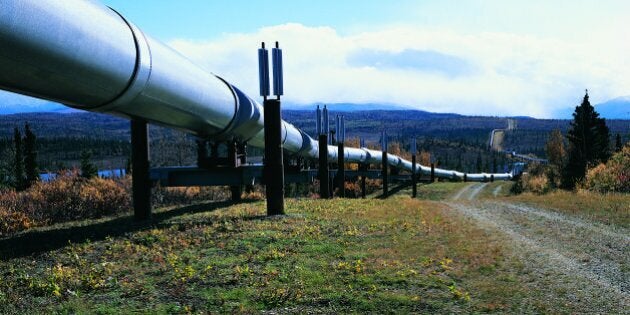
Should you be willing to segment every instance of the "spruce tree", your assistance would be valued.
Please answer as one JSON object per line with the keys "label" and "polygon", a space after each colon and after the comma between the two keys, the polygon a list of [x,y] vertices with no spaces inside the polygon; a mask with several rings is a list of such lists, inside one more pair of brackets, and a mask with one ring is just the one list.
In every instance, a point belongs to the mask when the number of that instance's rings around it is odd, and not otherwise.
{"label": "spruce tree", "polygon": [[26,123],[25,126],[24,149],[24,166],[26,178],[26,187],[30,187],[33,183],[39,179],[39,174],[37,162],[36,137],[34,133],[32,132],[28,123]]}
{"label": "spruce tree", "polygon": [[88,178],[92,178],[97,176],[98,174],[98,170],[96,166],[91,162],[91,158],[92,156],[91,151],[87,150],[83,150],[85,151],[81,151],[81,158],[80,165],[81,173],[81,177]]}
{"label": "spruce tree", "polygon": [[22,148],[22,138],[19,130],[16,126],[14,129],[14,143],[15,147],[14,154],[13,177],[14,178],[13,185],[15,189],[19,191],[25,189],[25,183],[24,170],[23,166],[24,160]]}
{"label": "spruce tree", "polygon": [[615,152],[620,152],[622,150],[623,146],[622,139],[621,140],[621,136],[618,132],[616,135],[615,144]]}
{"label": "spruce tree", "polygon": [[567,137],[569,141],[569,146],[567,164],[563,171],[562,186],[568,189],[573,189],[578,181],[582,180],[585,176],[587,167],[603,162],[606,162],[610,154],[609,147],[610,136],[608,127],[606,126],[605,119],[601,118],[589,101],[588,91],[587,90],[581,105],[576,107]]}
{"label": "spruce tree", "polygon": [[477,173],[481,173],[483,168],[482,161],[481,153],[478,153],[476,164],[476,171]]}

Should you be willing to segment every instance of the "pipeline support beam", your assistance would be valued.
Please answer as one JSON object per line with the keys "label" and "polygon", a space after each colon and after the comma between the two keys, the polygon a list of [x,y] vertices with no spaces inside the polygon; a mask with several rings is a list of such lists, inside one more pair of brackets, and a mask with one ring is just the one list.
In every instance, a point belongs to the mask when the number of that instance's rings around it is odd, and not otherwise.
{"label": "pipeline support beam", "polygon": [[328,137],[325,133],[319,135],[319,171],[320,193],[320,198],[325,199],[330,198],[329,191],[330,193],[329,180],[329,176],[328,149]]}
{"label": "pipeline support beam", "polygon": [[[228,161],[229,167],[235,168],[240,166],[239,151],[238,144],[233,140],[228,141]],[[231,198],[232,201],[236,202],[241,200],[242,189],[242,185],[233,185],[235,186],[230,186]]]}
{"label": "pipeline support beam", "polygon": [[[366,179],[367,177],[365,173],[361,175],[361,198],[365,199],[366,197]],[[364,163],[360,163],[359,166],[359,171],[366,172],[367,172],[368,168],[368,165]]]}
{"label": "pipeline support beam", "polygon": [[412,156],[412,198],[416,198],[417,194],[417,172],[415,171],[416,169],[416,155],[415,152]]}
{"label": "pipeline support beam", "polygon": [[150,219],[151,215],[151,183],[149,173],[150,172],[148,130],[148,125],[146,121],[135,118],[131,120],[131,135],[132,157],[132,193],[134,212],[134,219],[140,221]]}
{"label": "pipeline support beam", "polygon": [[388,196],[388,169],[389,167],[387,162],[388,160],[388,155],[387,151],[382,151],[382,161],[381,165],[382,169],[382,176],[383,194],[383,198],[387,198]]}
{"label": "pipeline support beam", "polygon": [[345,171],[344,164],[345,166],[344,144],[342,143],[338,143],[338,173],[337,175],[338,179],[339,197],[344,198],[345,198]]}
{"label": "pipeline support beam", "polygon": [[280,100],[269,99],[264,101],[264,131],[265,145],[264,176],[266,188],[267,208],[267,215],[280,215],[284,214],[284,177],[283,154],[281,131],[282,133],[281,104]]}

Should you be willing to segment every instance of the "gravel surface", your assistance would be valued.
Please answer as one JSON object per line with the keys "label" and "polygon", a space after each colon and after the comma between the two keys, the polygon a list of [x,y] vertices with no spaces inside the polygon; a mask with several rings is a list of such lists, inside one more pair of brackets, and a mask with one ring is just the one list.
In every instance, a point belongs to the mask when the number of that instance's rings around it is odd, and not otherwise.
{"label": "gravel surface", "polygon": [[493,190],[493,193],[492,193],[494,197],[497,197],[501,191],[503,187],[503,184],[502,184],[498,186]]}
{"label": "gravel surface", "polygon": [[480,191],[486,186],[482,184],[471,184],[458,192],[451,201],[446,204],[469,218],[478,225],[492,232],[498,232],[505,236],[505,240],[515,256],[525,264],[524,275],[529,282],[533,296],[543,296],[552,305],[556,305],[559,312],[570,312],[604,314],[630,314],[630,232],[622,227],[606,226],[550,210],[517,204],[487,200],[475,200]]}
{"label": "gravel surface", "polygon": [[463,199],[472,200],[476,199],[478,195],[488,184],[489,183],[473,183],[463,188],[455,194],[452,198],[452,200],[458,200]]}

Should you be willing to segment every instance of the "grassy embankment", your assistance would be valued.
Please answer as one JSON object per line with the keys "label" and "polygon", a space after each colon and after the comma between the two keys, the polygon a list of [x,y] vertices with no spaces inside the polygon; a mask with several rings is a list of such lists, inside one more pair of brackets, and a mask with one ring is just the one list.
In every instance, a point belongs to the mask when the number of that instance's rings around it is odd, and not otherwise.
{"label": "grassy embankment", "polygon": [[[234,205],[227,203],[210,203],[187,207],[158,209],[151,223],[137,224],[128,216],[75,222],[34,229],[0,241],[0,313],[28,313],[73,312],[124,313],[143,311],[163,313],[232,312],[257,312],[261,310],[274,310],[284,312],[415,312],[438,313],[465,312],[544,312],[553,309],[545,297],[530,293],[522,282],[523,264],[511,255],[500,236],[487,234],[438,202],[409,199],[407,189],[389,199],[287,200],[287,217],[264,218],[264,202],[259,201]],[[468,183],[437,183],[419,188],[419,198],[444,200]],[[557,206],[570,211],[569,200],[577,200],[575,194],[556,199],[553,195],[506,197],[508,201],[528,202],[555,207],[551,200],[562,199]],[[580,208],[595,212],[599,201],[614,206],[627,205],[628,196],[610,200],[605,197],[598,199],[590,197],[582,201],[589,204]],[[492,183],[485,188],[482,195],[489,196],[498,183]]]}
{"label": "grassy embankment", "polygon": [[626,228],[630,228],[630,194],[613,193],[603,194],[581,190],[577,192],[571,192],[558,190],[544,195],[537,195],[529,193],[525,193],[517,196],[510,196],[507,200],[514,202],[520,202],[554,210],[560,212],[578,216],[588,220],[597,221],[609,225],[617,225]]}
{"label": "grassy embankment", "polygon": [[[347,312],[411,312],[507,311],[521,309],[520,298],[527,294],[518,282],[519,263],[510,260],[497,240],[445,210],[442,204],[398,196],[385,200],[287,200],[287,216],[269,219],[264,217],[264,202],[256,202],[234,205],[208,204],[182,209],[159,209],[150,225],[137,225],[128,217],[68,223],[26,232],[9,239],[0,240],[0,313],[49,312],[55,311],[116,313],[140,310],[192,313],[208,310],[218,312],[247,312],[261,310]],[[68,238],[74,239],[72,243],[61,243]]]}

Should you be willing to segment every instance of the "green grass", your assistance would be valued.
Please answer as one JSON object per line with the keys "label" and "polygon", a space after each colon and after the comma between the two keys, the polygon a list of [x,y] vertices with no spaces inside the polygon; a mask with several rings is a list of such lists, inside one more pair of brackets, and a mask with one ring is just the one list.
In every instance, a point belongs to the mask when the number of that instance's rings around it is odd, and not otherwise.
{"label": "green grass", "polygon": [[[456,192],[470,184],[465,182],[434,182],[436,183],[418,185],[417,198],[421,199],[437,201],[449,199]],[[409,188],[408,191],[412,191]]]}
{"label": "green grass", "polygon": [[[519,264],[507,255],[500,241],[453,214],[438,203],[395,196],[387,200],[372,199],[362,200],[287,200],[287,216],[264,218],[265,203],[257,202],[234,205],[212,203],[193,207],[158,210],[150,224],[136,224],[128,217],[64,224],[20,234],[13,239],[0,239],[0,313],[94,313],[111,314],[141,312],[162,313],[236,312],[247,313],[271,310],[286,312],[367,313],[393,313],[512,312],[521,309],[526,291],[518,282]],[[430,190],[447,195],[447,186],[436,184]],[[25,246],[21,249],[14,246],[18,241]]]}
{"label": "green grass", "polygon": [[[511,181],[493,181],[495,182],[488,183],[484,189],[480,193],[477,198],[490,198],[503,197],[510,196],[510,189],[514,183]],[[494,196],[495,189],[498,189],[497,196]]]}

